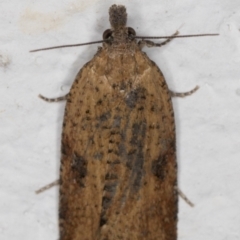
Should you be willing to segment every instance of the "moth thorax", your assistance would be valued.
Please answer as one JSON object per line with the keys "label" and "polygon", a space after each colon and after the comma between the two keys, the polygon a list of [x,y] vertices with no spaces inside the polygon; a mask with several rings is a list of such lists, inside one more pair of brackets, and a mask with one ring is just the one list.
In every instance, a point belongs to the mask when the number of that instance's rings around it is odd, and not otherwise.
{"label": "moth thorax", "polygon": [[126,27],[122,28],[123,27],[115,29],[113,31],[113,42],[118,43],[123,43],[128,41],[128,31]]}
{"label": "moth thorax", "polygon": [[127,18],[126,8],[124,6],[120,5],[112,5],[109,10],[109,20],[111,25],[113,29],[117,29],[126,26]]}

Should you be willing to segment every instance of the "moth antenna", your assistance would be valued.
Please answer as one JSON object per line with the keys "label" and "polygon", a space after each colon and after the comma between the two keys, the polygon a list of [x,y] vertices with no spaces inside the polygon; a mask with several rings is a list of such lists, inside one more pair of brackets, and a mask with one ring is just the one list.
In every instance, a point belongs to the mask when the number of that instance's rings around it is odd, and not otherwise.
{"label": "moth antenna", "polygon": [[[212,36],[217,36],[220,34],[215,34],[216,33],[212,34],[204,34],[192,35],[188,35],[170,36],[162,36],[158,37],[154,36],[136,36],[133,38],[150,39],[157,39],[174,38],[178,38],[191,37],[195,37]],[[100,41],[95,41],[91,42],[83,43],[78,44],[64,45],[57,46],[44,48],[31,50],[28,52],[33,52],[49,50],[60,48],[74,47],[88,45],[102,43],[106,41],[107,40],[98,40]]]}
{"label": "moth antenna", "polygon": [[178,38],[197,37],[213,36],[217,36],[220,34],[214,33],[212,34],[205,34],[189,35],[184,35],[168,36],[158,36],[160,37],[154,36],[136,36],[133,38],[149,39],[158,39],[173,38]]}
{"label": "moth antenna", "polygon": [[101,43],[106,42],[106,40],[98,40],[100,41],[96,41],[85,43],[75,44],[67,45],[63,45],[51,47],[43,48],[39,49],[31,50],[28,52],[33,52],[42,51],[54,49],[61,48],[74,47],[87,45]]}

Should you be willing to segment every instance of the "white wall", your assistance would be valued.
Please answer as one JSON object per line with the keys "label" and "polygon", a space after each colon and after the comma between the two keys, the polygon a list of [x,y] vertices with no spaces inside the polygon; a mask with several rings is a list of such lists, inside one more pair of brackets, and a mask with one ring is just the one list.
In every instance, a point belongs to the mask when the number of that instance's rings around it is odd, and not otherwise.
{"label": "white wall", "polygon": [[109,0],[102,1],[58,0],[26,1],[12,0],[0,2],[0,132],[0,240],[58,240],[58,187],[53,188],[37,196],[34,191],[58,178],[61,128],[65,103],[46,103],[37,97],[39,93],[49,97],[58,97],[67,93],[78,71],[84,63],[90,60],[97,50],[97,45],[63,49],[34,53],[28,53],[32,49],[57,45],[101,40],[103,31],[109,27],[108,18],[108,7],[114,3],[121,3],[127,7],[129,19],[128,25],[134,28],[139,35],[169,35],[179,29],[181,34],[219,33],[220,37],[191,38],[177,39],[160,49],[154,48],[145,50],[151,59],[156,62],[163,72],[170,88],[176,91],[187,91],[199,84],[200,88],[193,96],[182,99],[174,99],[178,141],[179,186],[196,205],[193,209],[180,199],[179,212],[179,240],[240,240],[240,210],[239,206],[240,198],[239,184],[240,180],[240,76],[240,1],[208,0],[195,1],[187,0],[178,1],[156,0],[141,1],[136,0],[116,2]]}

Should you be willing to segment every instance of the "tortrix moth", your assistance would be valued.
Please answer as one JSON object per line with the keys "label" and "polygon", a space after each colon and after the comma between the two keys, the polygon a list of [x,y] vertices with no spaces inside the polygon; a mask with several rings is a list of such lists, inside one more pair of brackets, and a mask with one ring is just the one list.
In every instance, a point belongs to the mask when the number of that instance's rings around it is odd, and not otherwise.
{"label": "tortrix moth", "polygon": [[175,34],[162,43],[156,44],[143,37],[137,37],[143,39],[138,42],[134,29],[126,26],[127,17],[126,8],[120,5],[112,5],[109,10],[111,29],[106,30],[103,34],[103,46],[99,48],[95,56],[78,73],[69,93],[64,97],[57,99],[49,99],[41,96],[45,101],[67,100],[64,119],[62,137],[62,150],[60,174],[60,197],[59,212],[60,240],[177,240],[178,191],[177,182],[176,143],[174,117],[171,96],[187,96],[196,91],[197,87],[188,93],[175,93],[169,90],[161,71],[157,66],[142,50],[143,46],[154,47],[159,47],[169,42],[172,38],[179,37]]}

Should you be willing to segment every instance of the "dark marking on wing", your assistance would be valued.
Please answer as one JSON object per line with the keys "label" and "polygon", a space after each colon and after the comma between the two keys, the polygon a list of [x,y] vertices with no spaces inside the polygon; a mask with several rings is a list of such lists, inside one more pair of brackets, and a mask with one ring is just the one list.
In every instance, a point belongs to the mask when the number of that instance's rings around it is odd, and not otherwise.
{"label": "dark marking on wing", "polygon": [[102,152],[96,152],[94,155],[94,159],[101,160],[102,160],[102,159],[104,155]]}
{"label": "dark marking on wing", "polygon": [[118,179],[118,175],[116,174],[110,173],[108,173],[105,175],[105,179],[108,180],[113,180]]}
{"label": "dark marking on wing", "polygon": [[82,187],[84,187],[84,184],[83,179],[86,177],[87,173],[87,160],[83,158],[85,157],[79,156],[75,153],[74,154],[72,164],[72,170],[74,174],[76,182]]}
{"label": "dark marking on wing", "polygon": [[99,119],[102,123],[103,122],[108,120],[111,116],[110,112],[107,112],[103,114],[99,117]]}
{"label": "dark marking on wing", "polygon": [[105,179],[107,181],[105,185],[103,191],[104,189],[104,195],[102,199],[102,207],[99,224],[100,226],[101,227],[107,223],[107,218],[106,213],[109,208],[110,207],[114,196],[116,192],[116,189],[118,185],[117,176],[107,174],[109,175],[107,176],[106,174]]}
{"label": "dark marking on wing", "polygon": [[160,155],[158,159],[154,161],[153,160],[152,167],[152,173],[158,178],[163,181],[165,177],[165,170],[167,169],[165,169],[167,162],[167,156],[165,155]]}
{"label": "dark marking on wing", "polygon": [[116,116],[115,115],[114,120],[112,127],[115,128],[119,128],[121,123],[121,116]]}
{"label": "dark marking on wing", "polygon": [[132,137],[130,141],[130,143],[133,147],[132,151],[129,152],[127,162],[127,166],[132,170],[130,179],[134,180],[133,181],[131,188],[132,191],[138,191],[140,188],[142,183],[141,181],[143,177],[144,172],[143,168],[144,158],[144,152],[143,147],[144,149],[143,143],[145,142],[146,130],[146,124],[143,122],[139,124],[137,123],[133,124],[132,129]]}
{"label": "dark marking on wing", "polygon": [[146,99],[146,89],[144,88],[139,88],[141,87],[137,88],[133,90],[131,90],[127,97],[125,101],[128,107],[130,108],[134,108],[136,105],[136,104],[139,100],[143,100]]}

